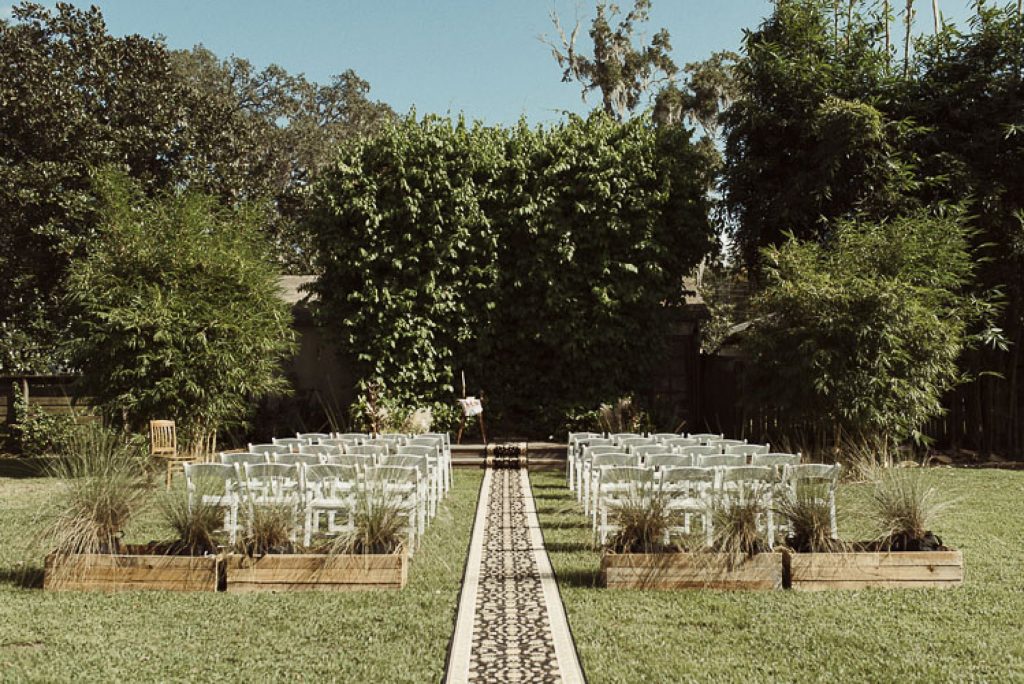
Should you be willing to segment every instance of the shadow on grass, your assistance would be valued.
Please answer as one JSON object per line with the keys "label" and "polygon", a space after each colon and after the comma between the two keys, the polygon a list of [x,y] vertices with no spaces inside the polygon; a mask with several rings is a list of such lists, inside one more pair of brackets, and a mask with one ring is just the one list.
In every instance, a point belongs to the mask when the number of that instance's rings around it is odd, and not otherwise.
{"label": "shadow on grass", "polygon": [[561,553],[572,553],[593,551],[594,547],[590,543],[583,541],[570,542],[546,541],[544,546],[548,552]]}
{"label": "shadow on grass", "polygon": [[29,478],[44,477],[46,474],[47,465],[52,462],[53,458],[17,457],[4,457],[0,459],[0,478],[24,479]]}
{"label": "shadow on grass", "polygon": [[584,520],[564,520],[562,521],[556,521],[546,522],[541,525],[545,528],[558,529],[589,529],[590,525]]}
{"label": "shadow on grass", "polygon": [[5,568],[0,569],[0,585],[8,585],[24,589],[41,589],[43,585],[44,573],[42,567],[30,567],[17,569]]}
{"label": "shadow on grass", "polygon": [[573,569],[556,573],[559,585],[561,585],[578,588],[600,588],[600,574],[598,570],[587,570]]}

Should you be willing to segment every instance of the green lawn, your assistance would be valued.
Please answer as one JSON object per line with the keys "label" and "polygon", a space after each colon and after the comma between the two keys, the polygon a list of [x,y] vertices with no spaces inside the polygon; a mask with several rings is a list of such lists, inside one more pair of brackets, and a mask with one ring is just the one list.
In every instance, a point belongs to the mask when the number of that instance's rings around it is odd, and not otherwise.
{"label": "green lawn", "polygon": [[[762,681],[1024,681],[1024,473],[1011,471],[934,469],[924,475],[956,501],[937,533],[950,545],[964,550],[966,586],[950,590],[731,593],[707,590],[671,592],[606,590],[595,588],[600,556],[590,545],[589,524],[565,487],[562,473],[534,472],[532,480],[542,527],[583,664],[590,682]],[[840,516],[846,502],[864,493],[863,485],[844,486],[839,502]]]}
{"label": "green lawn", "polygon": [[[459,470],[450,496],[429,528],[411,566],[409,584],[402,592],[254,594],[185,594],[142,592],[112,594],[46,593],[30,586],[37,578],[44,550],[33,542],[40,524],[39,511],[57,490],[55,481],[43,478],[0,478],[0,681],[130,680],[326,680],[375,683],[439,681],[444,671],[447,644],[451,634],[481,476],[478,470]],[[128,536],[130,541],[168,538],[153,514],[144,517]],[[31,570],[27,583],[21,570]]]}

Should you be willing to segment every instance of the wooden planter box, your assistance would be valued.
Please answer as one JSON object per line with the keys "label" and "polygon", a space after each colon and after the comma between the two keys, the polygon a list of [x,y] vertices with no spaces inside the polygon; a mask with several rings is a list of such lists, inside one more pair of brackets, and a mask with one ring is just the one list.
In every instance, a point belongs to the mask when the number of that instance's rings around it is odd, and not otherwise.
{"label": "wooden planter box", "polygon": [[197,591],[217,591],[221,556],[189,556],[112,554],[77,554],[63,557],[51,553],[45,560],[43,590],[74,591],[127,591],[132,590]]}
{"label": "wooden planter box", "polygon": [[763,553],[749,557],[741,555],[730,558],[727,554],[704,553],[620,554],[604,553],[601,563],[601,576],[604,587],[619,589],[678,589],[701,588],[737,590],[769,590],[782,588],[783,578],[783,556],[779,553]]}
{"label": "wooden planter box", "polygon": [[408,554],[405,550],[401,554],[367,555],[273,554],[256,557],[232,555],[226,558],[227,592],[276,591],[352,591],[376,589],[402,589],[407,582]]}
{"label": "wooden planter box", "polygon": [[960,550],[922,552],[789,553],[788,556],[788,584],[793,590],[808,591],[838,589],[890,588],[948,588],[962,585],[964,577],[963,559]]}

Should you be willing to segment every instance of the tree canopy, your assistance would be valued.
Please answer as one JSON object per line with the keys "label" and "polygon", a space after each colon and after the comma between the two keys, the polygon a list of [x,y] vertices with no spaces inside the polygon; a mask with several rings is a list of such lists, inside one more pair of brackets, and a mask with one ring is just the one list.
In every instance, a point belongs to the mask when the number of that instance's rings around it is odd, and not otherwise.
{"label": "tree canopy", "polygon": [[282,365],[295,351],[290,308],[282,300],[269,251],[257,228],[262,216],[253,210],[224,208],[211,196],[190,192],[164,192],[148,198],[139,184],[123,174],[104,172],[95,178],[100,202],[95,242],[87,256],[72,263],[69,275],[70,302],[73,308],[71,362],[82,371],[82,384],[110,419],[136,429],[155,417],[177,420],[185,442],[203,440],[218,429],[240,425],[252,401],[270,393],[287,391]]}
{"label": "tree canopy", "polygon": [[0,262],[6,285],[0,292],[0,372],[48,371],[68,367],[58,349],[70,323],[63,303],[65,276],[72,261],[85,256],[97,233],[96,205],[90,173],[111,164],[138,181],[144,192],[153,195],[165,189],[187,187],[214,196],[226,207],[245,202],[263,203],[268,209],[265,225],[252,227],[272,240],[275,260],[285,269],[306,271],[311,262],[307,240],[296,228],[304,188],[341,138],[364,133],[391,116],[389,108],[366,99],[368,84],[349,71],[322,87],[273,66],[259,73],[243,60],[221,61],[203,49],[174,53],[159,39],[110,36],[99,8],[84,10],[60,2],[53,10],[28,2],[13,7],[11,20],[0,20],[0,211],[4,217]]}

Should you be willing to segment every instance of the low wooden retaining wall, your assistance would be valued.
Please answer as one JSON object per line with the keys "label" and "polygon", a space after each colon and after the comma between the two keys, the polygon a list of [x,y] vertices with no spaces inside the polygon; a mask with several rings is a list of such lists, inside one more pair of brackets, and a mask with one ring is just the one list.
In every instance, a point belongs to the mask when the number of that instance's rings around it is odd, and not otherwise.
{"label": "low wooden retaining wall", "polygon": [[691,588],[745,590],[767,590],[783,588],[783,558],[781,553],[765,553],[752,556],[705,553],[623,554],[607,554],[602,555],[601,568],[602,585],[612,589],[684,589]]}
{"label": "low wooden retaining wall", "polygon": [[406,585],[408,570],[408,553],[375,555],[340,555],[332,556],[308,554],[273,554],[256,557],[231,555],[226,558],[227,592],[279,591],[355,591],[373,589],[401,589]]}
{"label": "low wooden retaining wall", "polygon": [[792,589],[802,591],[877,588],[944,588],[960,586],[964,580],[964,567],[961,550],[944,551],[876,553],[872,552],[836,553],[788,554],[787,583]]}
{"label": "low wooden retaining wall", "polygon": [[194,557],[188,556],[113,554],[79,554],[59,556],[52,554],[45,559],[43,590],[72,591],[120,591],[133,590],[194,591],[217,591],[221,558],[217,556]]}

